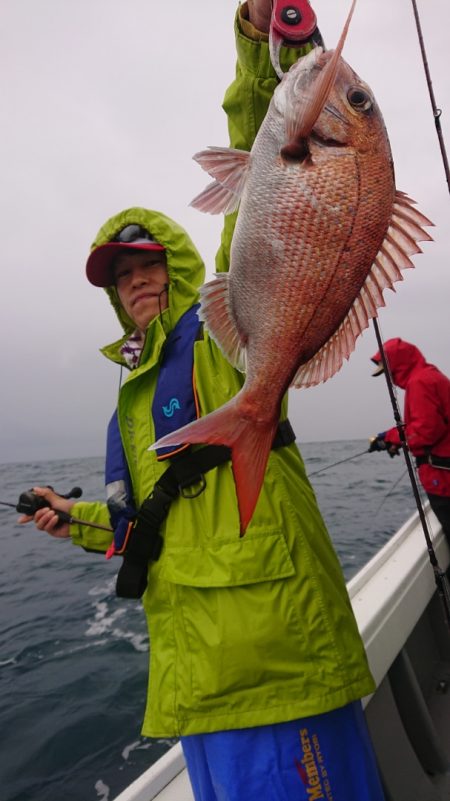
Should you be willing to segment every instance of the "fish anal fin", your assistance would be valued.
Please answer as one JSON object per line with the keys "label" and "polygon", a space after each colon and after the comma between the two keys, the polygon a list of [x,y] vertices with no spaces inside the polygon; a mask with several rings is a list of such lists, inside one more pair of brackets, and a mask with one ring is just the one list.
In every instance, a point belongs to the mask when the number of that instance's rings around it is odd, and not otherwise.
{"label": "fish anal fin", "polygon": [[432,226],[432,222],[414,209],[414,201],[402,192],[396,192],[391,219],[383,242],[371,268],[347,315],[334,333],[309,361],[299,367],[291,385],[295,387],[303,387],[314,386],[327,380],[341,368],[344,359],[348,359],[355,347],[357,338],[369,324],[369,320],[377,316],[377,309],[385,305],[383,293],[386,288],[394,289],[394,283],[403,279],[401,271],[414,266],[409,256],[422,252],[416,243],[419,241],[428,241],[432,239],[422,226]]}
{"label": "fish anal fin", "polygon": [[245,338],[238,329],[230,307],[229,290],[229,273],[219,273],[214,280],[207,283],[200,289],[201,299],[201,307],[198,315],[204,323],[211,336],[231,364],[242,372],[246,370],[246,342]]}

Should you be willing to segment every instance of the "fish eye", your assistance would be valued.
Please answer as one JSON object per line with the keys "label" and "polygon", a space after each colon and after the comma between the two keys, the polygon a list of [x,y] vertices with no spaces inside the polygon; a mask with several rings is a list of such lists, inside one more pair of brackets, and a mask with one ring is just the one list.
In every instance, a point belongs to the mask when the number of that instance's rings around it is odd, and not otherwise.
{"label": "fish eye", "polygon": [[367,111],[371,109],[373,104],[370,96],[365,90],[360,87],[351,87],[347,94],[347,98],[351,106],[357,110],[363,111]]}

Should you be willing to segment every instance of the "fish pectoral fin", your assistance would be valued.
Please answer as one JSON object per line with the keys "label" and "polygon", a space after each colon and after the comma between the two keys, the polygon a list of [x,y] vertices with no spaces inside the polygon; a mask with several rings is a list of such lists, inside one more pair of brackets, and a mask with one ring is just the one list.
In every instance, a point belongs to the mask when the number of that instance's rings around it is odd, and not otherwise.
{"label": "fish pectoral fin", "polygon": [[200,290],[201,298],[201,307],[199,313],[199,317],[204,323],[211,336],[231,364],[242,372],[246,372],[246,339],[239,331],[231,311],[229,299],[229,273],[218,273],[214,280],[205,284]]}
{"label": "fish pectoral fin", "polygon": [[329,379],[341,368],[344,358],[348,359],[354,349],[358,336],[368,327],[370,319],[377,317],[377,309],[385,305],[383,293],[386,288],[394,290],[394,282],[403,280],[402,270],[413,267],[410,255],[422,252],[417,243],[421,241],[429,241],[433,238],[424,230],[423,226],[433,226],[432,222],[415,208],[415,202],[402,192],[396,191],[392,214],[386,235],[378,253],[359,293],[345,318],[335,332],[311,360],[300,366],[290,386],[299,387],[314,386]]}
{"label": "fish pectoral fin", "polygon": [[251,156],[249,152],[231,148],[212,147],[198,153],[193,157],[214,180],[206,189],[189,204],[198,209],[212,213],[229,213],[237,208],[246,180],[251,160]]}

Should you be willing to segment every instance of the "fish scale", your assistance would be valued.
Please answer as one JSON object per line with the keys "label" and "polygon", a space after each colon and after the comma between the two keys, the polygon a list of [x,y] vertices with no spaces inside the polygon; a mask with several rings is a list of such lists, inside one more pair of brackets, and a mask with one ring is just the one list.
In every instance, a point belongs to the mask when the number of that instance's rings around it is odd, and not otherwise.
{"label": "fish scale", "polygon": [[[345,183],[354,182],[353,175],[341,158],[337,158],[339,169],[330,170],[326,161],[323,171],[306,171],[307,177],[302,183],[298,180],[299,165],[285,169],[275,161],[274,170],[282,173],[283,180],[278,182],[278,193],[270,199],[266,194],[265,203],[270,202],[279,212],[271,217],[271,225],[261,224],[267,217],[264,206],[253,204],[247,215],[238,219],[234,242],[242,243],[232,248],[232,260],[239,265],[232,277],[237,274],[240,278],[237,288],[234,280],[230,280],[230,294],[234,305],[240,305],[235,295],[252,296],[251,289],[258,288],[258,304],[252,302],[248,313],[239,317],[248,334],[264,340],[262,358],[268,350],[265,338],[259,332],[267,327],[267,316],[260,311],[265,307],[284,317],[285,333],[289,325],[291,337],[295,334],[302,347],[296,355],[297,364],[316,351],[329,337],[348,310],[348,289],[342,299],[343,311],[336,308],[336,300],[341,294],[343,274],[347,271],[346,263],[340,257],[352,228],[349,212],[350,201],[354,202],[354,195],[345,190]],[[360,276],[352,266],[349,273],[353,297],[357,294],[367,273],[367,268],[362,269]],[[272,259],[271,239],[286,241],[284,258],[278,263]],[[313,194],[318,202],[312,205],[313,213],[308,213],[304,197]],[[302,303],[293,303],[291,298],[297,294]],[[385,214],[383,224],[387,230],[389,214]],[[258,263],[258,273],[256,277],[251,266]],[[326,290],[332,293],[333,305],[329,301]],[[273,297],[277,298],[277,309],[273,310]],[[296,364],[291,364],[290,371],[295,373]],[[311,192],[305,191],[305,184],[311,187]],[[320,302],[325,306],[321,317]],[[361,253],[357,251],[357,260],[361,261]],[[311,308],[305,314],[305,305]],[[305,336],[311,321],[312,327]]]}
{"label": "fish scale", "polygon": [[341,57],[343,36],[336,51],[321,52],[320,47],[292,66],[277,88],[250,153],[223,148],[210,148],[194,157],[215,180],[191,204],[210,213],[229,212],[240,206],[231,249],[230,274],[221,274],[202,288],[201,315],[209,332],[230,362],[247,373],[240,393],[221,408],[160,440],[154,447],[185,443],[223,444],[230,446],[243,535],[250,521],[257,502],[284,395],[289,386],[308,387],[326,380],[336,373],[354,349],[358,337],[385,302],[382,293],[403,278],[402,271],[413,265],[409,256],[421,252],[417,242],[432,239],[423,227],[433,224],[415,209],[414,202],[396,189],[390,147],[382,116],[370,89]]}

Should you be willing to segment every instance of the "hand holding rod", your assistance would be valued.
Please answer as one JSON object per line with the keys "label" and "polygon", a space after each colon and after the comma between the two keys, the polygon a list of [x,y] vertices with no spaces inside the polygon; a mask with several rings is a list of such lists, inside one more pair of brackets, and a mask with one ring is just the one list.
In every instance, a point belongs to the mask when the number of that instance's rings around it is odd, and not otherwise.
{"label": "hand holding rod", "polygon": [[[19,499],[17,504],[3,501],[0,501],[0,505],[4,505],[13,508],[20,513],[32,517],[38,510],[46,508],[53,508],[46,498],[30,490],[20,494]],[[61,522],[61,523],[76,524],[82,525],[101,530],[113,532],[112,528],[98,524],[91,523],[74,517],[67,512],[55,509],[55,513]],[[60,494],[60,497],[66,499],[82,497],[82,489],[79,487],[73,487],[68,493]],[[53,487],[49,485],[47,487],[53,491]]]}
{"label": "hand holding rod", "polygon": [[[30,490],[31,491],[24,492],[19,496],[19,500],[15,508],[17,512],[31,516],[32,516],[40,509],[51,506],[49,502],[46,499]],[[81,497],[82,493],[82,489],[79,487],[73,487],[68,493],[64,494],[57,493],[63,498],[68,499]],[[52,486],[48,485],[49,489],[53,490]]]}

